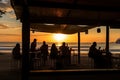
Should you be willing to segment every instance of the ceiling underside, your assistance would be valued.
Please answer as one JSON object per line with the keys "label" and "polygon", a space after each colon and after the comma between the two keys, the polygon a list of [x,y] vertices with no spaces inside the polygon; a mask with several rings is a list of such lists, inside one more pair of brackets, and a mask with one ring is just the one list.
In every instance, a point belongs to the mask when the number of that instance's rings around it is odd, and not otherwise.
{"label": "ceiling underside", "polygon": [[[11,3],[16,15],[17,19],[22,19],[22,14],[23,6],[26,5],[27,5],[29,12],[31,28],[34,30],[44,32],[54,32],[52,33],[60,32],[69,34],[71,33],[75,33],[79,31],[81,32],[94,27],[104,25],[106,26],[107,25],[111,26],[113,28],[119,28],[120,24],[120,0],[83,0],[11,0]],[[79,25],[89,25],[84,27],[82,26],[77,26]],[[45,24],[56,24],[54,25],[43,25]]]}

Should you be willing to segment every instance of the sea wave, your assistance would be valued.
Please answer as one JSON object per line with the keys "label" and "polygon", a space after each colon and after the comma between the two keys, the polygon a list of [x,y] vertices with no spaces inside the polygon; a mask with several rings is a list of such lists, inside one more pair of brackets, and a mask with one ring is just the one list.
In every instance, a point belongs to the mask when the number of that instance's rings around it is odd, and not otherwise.
{"label": "sea wave", "polygon": [[[0,52],[4,53],[8,52],[6,53],[11,53],[13,48],[14,48],[14,47],[16,43],[17,42],[3,42],[5,43],[0,42]],[[115,53],[120,54],[120,44],[112,43],[110,43],[110,52],[114,54],[117,54]],[[92,43],[81,43],[80,46],[80,50],[81,54],[87,54],[89,50],[89,48],[91,44]],[[76,43],[68,43],[68,46],[74,50],[72,52],[75,54],[79,53],[78,52],[78,44]],[[105,49],[105,43],[98,43],[97,47],[98,45],[97,49],[99,47],[101,47],[101,49]],[[42,43],[38,43],[37,46],[38,49],[40,47]],[[52,43],[48,43],[49,47],[49,51],[50,50]],[[57,46],[58,48],[59,50],[59,46]],[[22,46],[21,49],[22,51]],[[21,43],[20,42],[20,44],[21,44]]]}

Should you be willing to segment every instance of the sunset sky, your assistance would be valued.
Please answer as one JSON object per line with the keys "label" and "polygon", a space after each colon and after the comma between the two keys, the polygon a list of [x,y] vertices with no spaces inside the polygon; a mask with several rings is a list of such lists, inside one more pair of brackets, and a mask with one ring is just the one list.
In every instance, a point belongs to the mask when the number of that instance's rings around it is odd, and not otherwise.
{"label": "sunset sky", "polygon": [[[0,16],[0,42],[21,42],[22,38],[21,33],[22,35],[21,30],[22,32],[21,27],[22,29],[21,25],[22,25],[19,20],[16,20],[16,17],[13,10],[10,5],[9,0],[0,0],[0,9],[1,9],[6,11],[6,14],[3,14],[1,18]],[[64,42],[62,41],[69,42],[77,42],[77,33],[75,34],[63,35],[64,37],[60,39],[62,40],[56,39],[55,34],[47,33],[37,32],[33,33],[31,32],[30,40],[32,41],[35,37],[36,38],[38,42],[46,41],[49,42]],[[102,26],[101,29],[101,33],[97,33],[97,28],[91,29],[88,31],[88,34],[85,34],[83,31],[81,34],[81,42],[91,42],[95,41],[100,42],[105,42],[106,37],[105,26]],[[120,38],[120,30],[118,29],[113,29],[111,30],[110,31],[110,42],[112,42],[116,41],[117,38]]]}

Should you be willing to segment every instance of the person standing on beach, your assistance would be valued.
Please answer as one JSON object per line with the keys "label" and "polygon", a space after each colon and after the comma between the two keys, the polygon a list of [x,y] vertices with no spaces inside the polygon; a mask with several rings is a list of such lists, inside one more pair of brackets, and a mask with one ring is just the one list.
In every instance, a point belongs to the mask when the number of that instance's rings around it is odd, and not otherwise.
{"label": "person standing on beach", "polygon": [[14,48],[13,47],[12,54],[14,59],[19,60],[21,58],[20,49],[20,44],[18,42]]}
{"label": "person standing on beach", "polygon": [[21,59],[20,48],[20,44],[18,43],[15,44],[17,45],[13,48],[12,52],[13,62],[14,67],[19,68],[20,67]]}

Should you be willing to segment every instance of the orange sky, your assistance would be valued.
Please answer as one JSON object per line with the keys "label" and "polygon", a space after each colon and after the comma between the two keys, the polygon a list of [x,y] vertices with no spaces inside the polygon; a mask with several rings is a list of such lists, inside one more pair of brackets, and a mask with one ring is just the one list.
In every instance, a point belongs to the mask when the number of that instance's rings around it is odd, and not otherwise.
{"label": "orange sky", "polygon": [[[22,25],[20,24],[17,25],[20,27],[14,27],[13,25],[18,23],[16,22],[14,22],[14,24],[12,24],[12,27],[2,28],[0,28],[0,38],[1,36],[0,42],[21,42],[22,38],[21,33],[22,35],[22,31],[20,26]],[[73,34],[66,35],[64,39],[59,41],[57,41],[54,37],[52,33],[46,33],[38,32],[32,33],[31,31],[30,36],[31,34],[30,39],[32,42],[34,38],[36,38],[38,42],[46,41],[47,42],[64,42],[62,41],[69,42],[76,42],[78,41],[77,37],[77,33]],[[101,42],[105,42],[106,36],[106,31],[105,33],[106,28],[104,27],[105,26],[101,27],[101,33],[97,33],[97,28],[90,29],[88,32],[88,34],[86,34],[83,32],[81,32],[81,42],[94,42],[92,41]],[[115,42],[117,38],[120,38],[119,31],[120,33],[120,30],[118,29],[114,29],[110,30],[110,42]],[[10,26],[9,23],[8,25]]]}
{"label": "orange sky", "polygon": [[[35,38],[37,38],[38,42],[42,42],[44,40],[48,42],[64,42],[62,41],[69,42],[77,42],[78,41],[78,37],[77,33],[73,34],[68,34],[70,35],[67,34],[64,40],[57,41],[53,36],[53,34],[47,33],[43,33],[37,32],[35,33],[31,33],[31,41]],[[94,42],[92,41],[101,42],[105,42],[106,40],[106,30],[105,32],[106,28],[105,27],[101,27],[101,33],[97,33],[97,28],[91,29],[88,31],[88,34],[86,34],[83,32],[80,33],[81,35],[80,39],[82,43],[83,42]],[[117,38],[120,38],[119,31],[120,33],[120,30],[118,30],[114,29],[115,30],[111,29],[113,30],[110,30],[110,42],[115,42]],[[38,35],[39,36],[34,36],[34,35]]]}
{"label": "orange sky", "polygon": [[[65,38],[63,40],[57,41],[54,37],[52,33],[46,33],[38,32],[32,33],[31,31],[30,36],[31,34],[30,38],[31,42],[34,38],[36,38],[38,42],[46,41],[49,42],[64,42],[62,41],[69,42],[77,42],[77,34],[78,33],[74,34],[65,35]],[[12,28],[4,29],[0,29],[0,38],[1,36],[0,42],[21,42],[22,39],[21,34],[21,27],[19,28]],[[85,34],[83,31],[81,34],[81,42],[94,42],[92,41],[101,42],[105,42],[106,37],[105,28],[106,27],[101,27],[101,33],[97,33],[96,28],[92,29],[91,28],[88,32],[88,34]],[[110,30],[110,42],[114,42],[116,39],[120,37],[119,34],[119,32],[120,30]]]}

